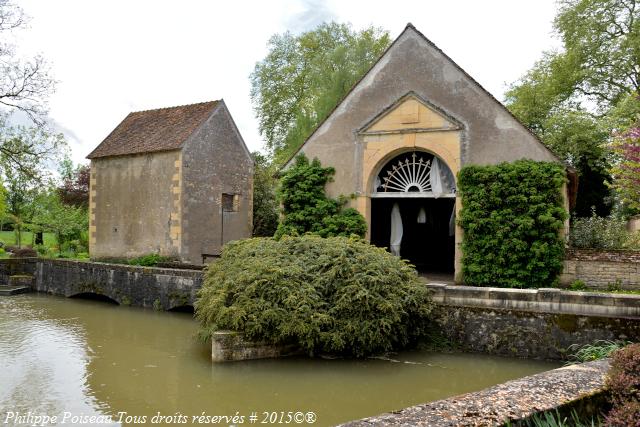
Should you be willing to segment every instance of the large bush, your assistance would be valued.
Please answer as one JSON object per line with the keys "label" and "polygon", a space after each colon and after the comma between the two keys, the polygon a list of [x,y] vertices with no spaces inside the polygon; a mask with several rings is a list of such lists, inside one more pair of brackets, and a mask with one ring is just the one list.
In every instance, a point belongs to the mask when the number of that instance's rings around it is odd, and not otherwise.
{"label": "large bush", "polygon": [[552,163],[521,160],[515,162],[489,166],[466,166],[459,172],[459,183],[462,199],[462,209],[459,222],[464,231],[463,248],[463,280],[468,285],[528,288],[543,287],[553,285],[561,269],[564,256],[564,244],[560,234],[566,216],[561,191],[565,178],[563,166]]}
{"label": "large bush", "polygon": [[304,237],[256,238],[228,243],[224,248],[220,260],[208,267],[204,283],[196,303],[196,315],[201,323],[201,337],[210,337],[213,331],[229,329],[243,332],[248,339],[280,344],[294,344],[310,353],[328,353],[360,357],[403,347],[425,333],[427,318],[432,308],[427,288],[419,281],[414,269],[402,260],[361,240],[342,237],[322,238],[315,236]]}
{"label": "large bush", "polygon": [[573,218],[570,236],[570,243],[572,247],[579,248],[608,249],[631,249],[635,244],[633,237],[626,229],[626,222],[624,219],[612,217],[599,217],[594,212],[591,217],[585,218]]}
{"label": "large bush", "polygon": [[325,185],[330,182],[335,171],[332,167],[322,167],[319,160],[315,159],[311,162],[302,154],[296,157],[295,162],[284,174],[281,180],[279,195],[282,205],[283,218],[277,229],[275,236],[279,238],[284,235],[302,235],[308,233],[315,234],[324,237],[357,235],[362,238],[366,232],[366,222],[360,213],[352,208],[343,208],[348,200],[342,196],[339,200],[328,198],[325,194]]}

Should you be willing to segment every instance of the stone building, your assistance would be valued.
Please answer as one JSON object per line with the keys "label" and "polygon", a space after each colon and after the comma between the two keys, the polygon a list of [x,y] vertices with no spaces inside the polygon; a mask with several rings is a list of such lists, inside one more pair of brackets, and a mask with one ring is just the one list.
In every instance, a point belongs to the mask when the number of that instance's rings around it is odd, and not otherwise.
{"label": "stone building", "polygon": [[[334,179],[327,187],[328,196],[355,195],[352,205],[362,213],[368,224],[367,238],[376,245],[388,247],[424,270],[454,274],[458,282],[460,278],[460,269],[462,231],[455,223],[455,214],[460,208],[460,198],[456,196],[456,175],[462,166],[473,164],[482,165],[525,159],[556,162],[561,161],[550,151],[496,99],[458,65],[409,23],[404,31],[299,149],[310,158],[318,158],[324,166],[333,166],[336,171]],[[397,221],[402,224],[398,236]]]}
{"label": "stone building", "polygon": [[154,253],[175,257],[185,262],[200,263],[208,256],[219,254],[223,243],[237,239],[250,237],[252,229],[252,204],[253,160],[223,100],[209,102],[130,113],[98,146],[88,157],[91,161],[90,190],[90,255],[95,259],[131,257]]}

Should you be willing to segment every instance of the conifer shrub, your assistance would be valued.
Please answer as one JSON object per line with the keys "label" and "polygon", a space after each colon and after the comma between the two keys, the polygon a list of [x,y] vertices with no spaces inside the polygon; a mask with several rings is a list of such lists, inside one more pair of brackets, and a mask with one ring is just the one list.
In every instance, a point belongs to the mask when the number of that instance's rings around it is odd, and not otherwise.
{"label": "conifer shrub", "polygon": [[224,247],[221,258],[207,268],[204,283],[196,303],[196,316],[201,324],[201,338],[208,339],[216,330],[232,330],[242,332],[247,339],[275,344],[293,344],[311,354],[324,353],[360,357],[405,347],[426,333],[428,318],[432,308],[429,292],[419,280],[414,268],[401,259],[359,239],[341,237],[321,238],[317,236],[307,235],[302,237],[256,238],[232,242]]}
{"label": "conifer shrub", "polygon": [[566,178],[564,168],[556,163],[521,160],[516,162],[487,166],[466,166],[459,173],[459,184],[462,200],[462,207],[459,222],[464,231],[462,250],[463,280],[467,285],[521,288],[549,287],[556,283],[564,258],[564,243],[560,234],[567,216],[563,203],[561,190]]}

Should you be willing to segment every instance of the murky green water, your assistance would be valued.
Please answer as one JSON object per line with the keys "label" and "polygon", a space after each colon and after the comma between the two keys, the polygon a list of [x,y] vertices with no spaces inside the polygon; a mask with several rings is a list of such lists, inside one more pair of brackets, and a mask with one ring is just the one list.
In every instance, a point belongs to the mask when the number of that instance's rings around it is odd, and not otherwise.
{"label": "murky green water", "polygon": [[[76,418],[80,424],[70,424],[69,416],[90,415],[109,415],[117,421],[119,412],[138,417],[146,416],[148,424],[159,411],[163,415],[187,415],[189,425],[198,425],[191,417],[199,415],[244,415],[244,425],[250,425],[250,415],[256,412],[258,425],[266,418],[264,412],[284,412],[282,420],[287,421],[287,412],[315,412],[317,426],[330,425],[487,387],[494,384],[556,367],[550,363],[475,355],[408,352],[393,357],[398,361],[372,360],[359,361],[294,359],[266,360],[214,365],[209,362],[209,348],[193,339],[198,324],[188,314],[164,313],[85,300],[77,300],[33,294],[0,298],[0,425],[14,425],[17,412],[21,416],[57,416],[59,426],[67,411],[66,425],[90,425]],[[176,425],[185,418],[175,417],[170,424]],[[217,425],[233,424],[223,419]]]}

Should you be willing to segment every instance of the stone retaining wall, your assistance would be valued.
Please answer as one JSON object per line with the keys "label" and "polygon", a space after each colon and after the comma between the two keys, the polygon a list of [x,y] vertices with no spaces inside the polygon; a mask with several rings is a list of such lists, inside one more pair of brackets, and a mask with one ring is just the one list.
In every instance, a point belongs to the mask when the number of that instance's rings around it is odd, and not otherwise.
{"label": "stone retaining wall", "polygon": [[51,294],[69,297],[87,293],[105,296],[121,304],[152,308],[160,310],[170,310],[178,307],[193,306],[198,289],[202,286],[203,275],[202,271],[147,267],[68,260],[56,260],[28,258],[0,260],[0,284],[7,284],[9,275],[24,274],[31,274],[35,276],[33,284],[34,290]]}
{"label": "stone retaining wall", "polygon": [[619,286],[623,289],[640,290],[640,251],[605,251],[584,249],[578,250],[568,250],[560,280],[563,285],[568,285],[577,280],[581,280],[590,288],[599,288],[606,289],[609,285]]}
{"label": "stone retaining wall", "polygon": [[9,276],[20,275],[32,275],[35,273],[37,266],[38,258],[10,258],[0,260],[0,285],[9,285]]}
{"label": "stone retaining wall", "polygon": [[433,292],[433,298],[437,305],[433,313],[434,320],[449,340],[460,345],[464,350],[492,354],[543,359],[562,359],[566,357],[568,348],[573,345],[593,344],[596,340],[619,340],[640,341],[640,295],[602,294],[583,292],[563,291],[556,289],[522,290],[518,289],[487,288],[429,284]]}
{"label": "stone retaining wall", "polygon": [[39,260],[36,272],[35,290],[68,297],[84,293],[93,293],[106,296],[121,304],[166,310],[184,306],[193,306],[197,291],[201,287],[203,275],[201,271],[159,268],[62,260]]}
{"label": "stone retaining wall", "polygon": [[557,369],[500,384],[478,392],[469,393],[435,402],[417,405],[395,412],[380,415],[346,423],[342,426],[355,427],[382,426],[432,426],[455,427],[503,425],[508,421],[515,424],[528,418],[537,413],[559,409],[564,413],[575,407],[579,407],[581,413],[588,416],[597,414],[598,405],[606,396],[604,381],[609,365],[607,359]]}

